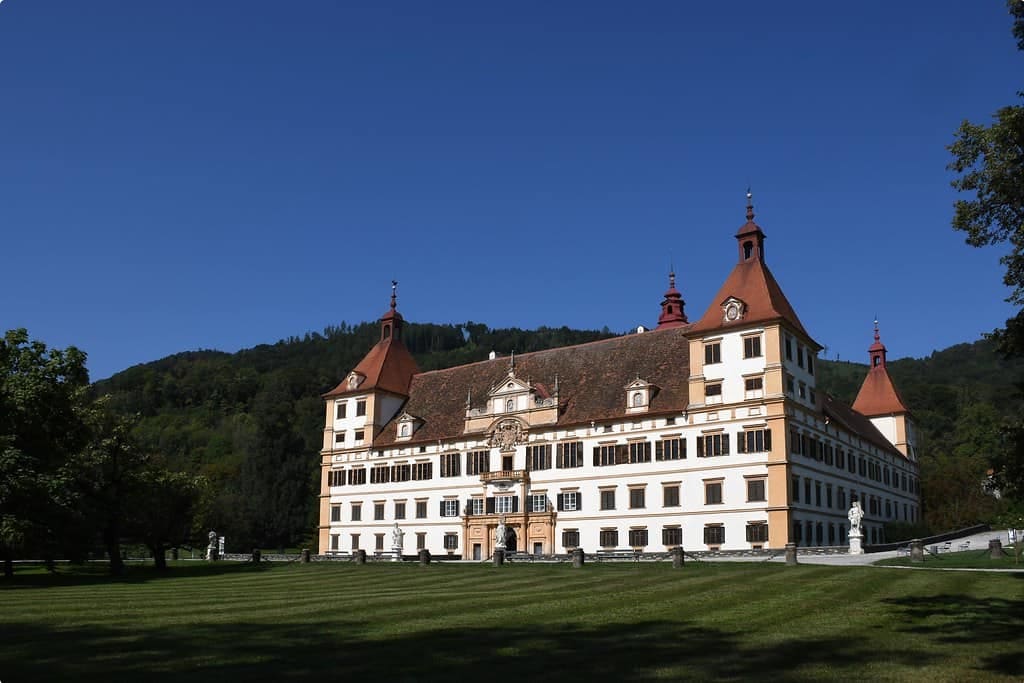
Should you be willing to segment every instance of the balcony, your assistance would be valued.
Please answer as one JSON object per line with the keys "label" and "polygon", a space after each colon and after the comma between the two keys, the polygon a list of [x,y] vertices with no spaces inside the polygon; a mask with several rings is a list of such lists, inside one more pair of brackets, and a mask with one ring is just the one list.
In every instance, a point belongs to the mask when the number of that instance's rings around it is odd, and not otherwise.
{"label": "balcony", "polygon": [[485,472],[480,475],[482,483],[490,483],[499,486],[507,486],[513,483],[525,480],[528,476],[527,470],[502,470],[493,472]]}

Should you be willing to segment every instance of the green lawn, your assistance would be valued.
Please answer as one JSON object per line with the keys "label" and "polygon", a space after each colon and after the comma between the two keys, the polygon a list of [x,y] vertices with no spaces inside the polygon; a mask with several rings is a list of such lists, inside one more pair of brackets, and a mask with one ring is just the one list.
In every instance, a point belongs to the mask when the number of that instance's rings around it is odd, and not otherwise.
{"label": "green lawn", "polygon": [[1004,556],[996,559],[991,559],[988,548],[960,552],[940,553],[936,555],[925,552],[923,563],[912,563],[907,555],[875,563],[881,566],[911,566],[946,569],[959,568],[988,569],[1017,569],[1024,570],[1024,560],[1017,562],[1014,556],[1014,551],[1012,547],[1005,550]]}
{"label": "green lawn", "polygon": [[1021,680],[1024,669],[1024,575],[731,563],[689,563],[680,571],[666,564],[569,566],[369,565],[294,564],[257,567],[234,564],[180,563],[163,576],[135,566],[125,579],[113,581],[94,573],[26,573],[0,585],[0,681],[233,681],[300,679],[387,681],[438,680],[794,680]]}

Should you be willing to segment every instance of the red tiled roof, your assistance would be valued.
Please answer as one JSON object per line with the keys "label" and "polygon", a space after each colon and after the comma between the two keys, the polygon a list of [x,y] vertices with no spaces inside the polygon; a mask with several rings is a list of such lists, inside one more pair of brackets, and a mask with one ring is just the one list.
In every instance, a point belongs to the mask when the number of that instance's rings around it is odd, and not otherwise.
{"label": "red tiled roof", "polygon": [[410,353],[399,339],[389,337],[378,342],[367,354],[353,370],[366,378],[354,391],[349,389],[346,379],[322,397],[328,398],[348,393],[363,392],[373,389],[385,391],[402,396],[409,396],[411,379],[419,372],[418,366]]}
{"label": "red tiled roof", "polygon": [[897,413],[907,413],[909,410],[895,387],[884,363],[871,367],[853,404],[853,408],[864,415],[871,416],[885,415]]}
{"label": "red tiled roof", "polygon": [[[558,383],[559,413],[557,425],[564,426],[624,418],[626,414],[626,386],[638,377],[655,385],[648,414],[664,414],[683,411],[688,406],[689,350],[685,327],[651,331],[583,344],[515,356],[515,376],[533,382],[542,381],[553,396],[556,375]],[[417,374],[412,378],[408,400],[403,409],[423,420],[423,424],[413,435],[411,442],[430,442],[459,438],[463,435],[467,395],[472,394],[474,407],[482,407],[490,390],[508,377],[509,358],[504,357],[451,368]],[[395,443],[396,425],[394,420],[374,440],[374,448]]]}
{"label": "red tiled roof", "polygon": [[834,398],[830,395],[825,394],[819,398],[820,408],[824,414],[836,420],[849,431],[880,448],[901,457],[905,457],[875,426],[866,415]]}
{"label": "red tiled roof", "polygon": [[[777,320],[783,320],[808,339],[811,343],[816,344],[804,328],[795,311],[768,267],[758,259],[752,259],[736,265],[702,317],[690,328],[691,332],[705,332],[732,327],[740,327]],[[735,322],[725,322],[721,305],[730,297],[734,297],[745,303],[746,310],[743,316]]]}

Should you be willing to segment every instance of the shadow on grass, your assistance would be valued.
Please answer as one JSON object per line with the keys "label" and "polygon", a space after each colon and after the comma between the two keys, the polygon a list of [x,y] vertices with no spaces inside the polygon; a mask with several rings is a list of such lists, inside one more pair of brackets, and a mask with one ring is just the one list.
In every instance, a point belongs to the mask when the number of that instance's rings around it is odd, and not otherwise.
{"label": "shadow on grass", "polygon": [[254,564],[231,562],[177,562],[168,564],[165,570],[157,570],[152,564],[146,565],[131,564],[126,566],[123,574],[119,576],[110,575],[108,565],[104,563],[92,563],[85,565],[58,564],[53,572],[48,572],[40,566],[16,571],[12,578],[0,578],[0,593],[7,589],[44,589],[57,586],[65,586],[125,583],[140,583],[168,578],[210,576],[258,572],[270,569],[271,563]]}
{"label": "shadow on grass", "polygon": [[[129,629],[101,627],[45,628],[36,623],[12,624],[0,660],[5,680],[125,680],[143,676],[148,683],[185,678],[190,681],[310,679],[314,677],[398,681],[449,680],[651,680],[743,680],[768,678],[779,681],[821,678],[855,679],[862,675],[865,662],[879,659],[879,653],[869,640],[838,638],[806,638],[767,643],[753,637],[693,626],[685,621],[652,621],[588,626],[574,623],[503,626],[472,630],[440,627],[383,638],[367,636],[368,622],[339,619],[322,620],[298,624],[254,624],[239,622],[168,627],[141,634]],[[885,655],[887,664],[909,668],[920,662],[924,654],[903,648]]]}
{"label": "shadow on grass", "polygon": [[[1024,600],[1003,598],[976,598],[964,595],[942,594],[938,595],[888,599],[883,602],[899,609],[898,615],[904,622],[896,627],[898,631],[933,638],[937,643],[982,646],[992,643],[1019,642],[1024,629]],[[1010,676],[1024,676],[1024,649],[1018,647],[1016,652],[987,656],[982,660],[985,670]]]}

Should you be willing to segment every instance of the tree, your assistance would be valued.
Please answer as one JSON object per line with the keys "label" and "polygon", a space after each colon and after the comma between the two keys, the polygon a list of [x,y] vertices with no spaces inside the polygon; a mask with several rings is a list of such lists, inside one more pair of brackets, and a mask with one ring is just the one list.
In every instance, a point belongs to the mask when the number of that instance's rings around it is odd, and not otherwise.
{"label": "tree", "polygon": [[193,519],[205,485],[205,480],[201,477],[168,469],[152,458],[140,472],[133,492],[131,509],[126,526],[130,536],[145,544],[153,555],[156,568],[161,571],[166,568],[165,552],[168,548],[180,545],[192,538]]}
{"label": "tree", "polygon": [[[1004,282],[1013,289],[1007,301],[1024,307],[1024,105],[1017,104],[1001,108],[994,114],[992,123],[987,126],[963,121],[949,150],[954,157],[948,168],[959,174],[951,183],[957,191],[974,193],[974,199],[956,200],[953,228],[967,233],[966,242],[975,247],[1004,243],[1009,243],[1010,252],[1000,260],[1005,267]],[[995,473],[998,484],[1010,490],[1024,491],[1024,467],[1020,462],[1024,448],[1024,443],[1018,441],[1016,446],[1007,453]],[[1007,321],[1006,328],[995,335],[1003,352],[1010,355],[1024,355],[1024,308]],[[1020,50],[1024,50],[1024,1],[1008,0],[1007,6],[1013,19],[1012,31]],[[1011,433],[1015,437],[1024,437],[1024,429],[1018,428]]]}
{"label": "tree", "polygon": [[72,475],[67,466],[70,458],[84,447],[90,435],[83,418],[87,403],[88,376],[85,366],[85,354],[73,346],[64,350],[49,349],[42,342],[30,340],[26,329],[9,330],[0,341],[0,554],[3,558],[5,576],[13,575],[13,558],[17,552],[34,551],[51,558],[56,545],[70,537],[66,532],[75,514],[73,492],[68,485]]}

